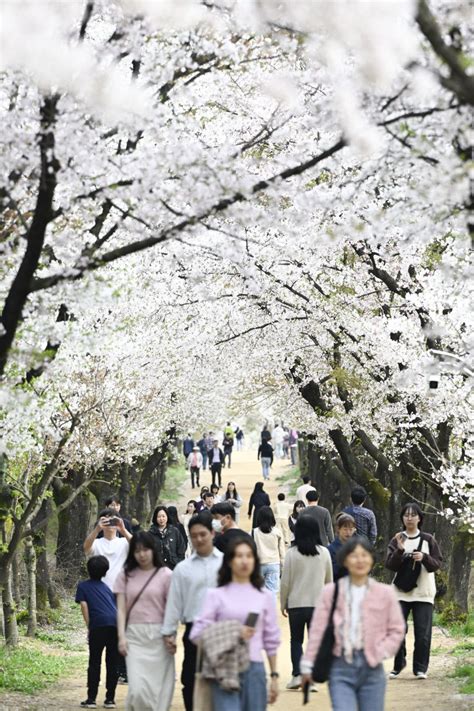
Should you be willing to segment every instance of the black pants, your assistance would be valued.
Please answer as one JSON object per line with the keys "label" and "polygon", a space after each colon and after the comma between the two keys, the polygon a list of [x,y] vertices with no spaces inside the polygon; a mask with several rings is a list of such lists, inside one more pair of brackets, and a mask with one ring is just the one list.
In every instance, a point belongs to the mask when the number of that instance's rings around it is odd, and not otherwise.
{"label": "black pants", "polygon": [[231,457],[232,451],[225,451],[224,454],[224,467],[226,464],[226,456],[228,460],[227,463],[228,468],[231,468]]}
{"label": "black pants", "polygon": [[198,467],[191,466],[190,468],[191,478],[192,488],[196,487],[195,486],[195,480],[196,478],[196,483],[199,488],[200,482],[200,468]]}
{"label": "black pants", "polygon": [[214,463],[211,465],[212,485],[216,484],[216,476],[217,474],[219,488],[220,487],[222,486],[222,480],[221,473],[222,467],[221,463]]}
{"label": "black pants", "polygon": [[184,655],[181,677],[183,699],[186,711],[192,711],[193,707],[194,675],[195,675],[197,658],[197,647],[188,639],[192,628],[192,623],[187,623],[183,637]]}
{"label": "black pants", "polygon": [[300,661],[302,656],[303,650],[304,635],[305,627],[309,628],[314,610],[314,607],[300,607],[298,608],[292,608],[288,610],[291,640],[290,644],[292,667],[292,676],[300,676]]}
{"label": "black pants", "polygon": [[[433,605],[431,603],[419,602],[410,602],[399,601],[406,621],[411,610],[413,619],[415,643],[414,647],[413,664],[413,673],[420,672],[426,672],[429,664],[432,630]],[[406,642],[405,637],[394,660],[394,670],[401,671],[406,665]]]}
{"label": "black pants", "polygon": [[118,650],[117,628],[113,626],[105,626],[94,628],[89,632],[89,655],[88,678],[88,699],[92,701],[96,701],[100,679],[100,674],[102,654],[105,647],[106,653],[106,700],[114,700],[118,677],[117,671],[118,659],[119,655]]}

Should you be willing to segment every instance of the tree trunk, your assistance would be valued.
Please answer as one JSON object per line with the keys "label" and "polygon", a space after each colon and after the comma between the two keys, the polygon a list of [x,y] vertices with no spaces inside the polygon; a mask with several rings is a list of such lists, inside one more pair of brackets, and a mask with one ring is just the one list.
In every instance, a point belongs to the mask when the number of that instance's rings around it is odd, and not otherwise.
{"label": "tree trunk", "polygon": [[[68,507],[58,514],[58,531],[56,555],[56,573],[67,588],[75,585],[83,572],[84,560],[83,543],[90,530],[91,504],[89,493],[85,492],[78,495]],[[81,476],[76,481],[76,472],[69,473],[69,479],[60,496],[55,496],[56,503],[61,503],[61,498],[66,499],[69,495],[71,487],[81,484]]]}
{"label": "tree trunk", "polygon": [[49,601],[50,607],[55,609],[60,607],[60,598],[51,579],[46,547],[48,532],[48,520],[52,513],[51,499],[45,499],[37,516],[38,521],[42,521],[46,519],[46,524],[35,533],[33,538],[35,547],[37,563],[36,564],[36,590],[37,612],[39,622],[46,621],[47,617],[47,606]]}
{"label": "tree trunk", "polygon": [[17,647],[19,638],[16,616],[16,609],[12,593],[12,569],[11,564],[6,564],[1,560],[0,567],[0,586],[2,590],[2,603],[4,623],[4,631],[6,644],[11,647]]}
{"label": "tree trunk", "polygon": [[13,597],[17,610],[21,609],[22,605],[21,589],[20,570],[20,563],[21,559],[18,551],[12,558],[12,593]]}
{"label": "tree trunk", "polygon": [[36,636],[37,626],[36,590],[36,553],[32,536],[28,536],[25,540],[25,559],[27,571],[27,578],[28,582],[27,593],[28,624],[27,629],[27,636],[32,637]]}
{"label": "tree trunk", "polygon": [[452,602],[459,610],[464,613],[468,612],[469,592],[469,586],[471,570],[471,564],[473,559],[474,545],[473,537],[468,531],[462,530],[458,530],[452,538],[453,543],[449,562],[448,579],[447,602]]}

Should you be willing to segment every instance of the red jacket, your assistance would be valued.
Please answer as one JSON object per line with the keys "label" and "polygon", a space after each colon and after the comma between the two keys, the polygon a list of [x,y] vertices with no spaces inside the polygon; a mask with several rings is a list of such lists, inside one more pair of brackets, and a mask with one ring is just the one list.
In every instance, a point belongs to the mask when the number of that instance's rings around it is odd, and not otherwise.
{"label": "red jacket", "polygon": [[[380,583],[370,579],[369,587],[361,605],[362,615],[362,636],[364,643],[364,653],[369,666],[375,667],[385,659],[396,654],[405,635],[405,623],[401,608],[392,586]],[[301,673],[310,673],[320,645],[328,620],[334,594],[335,583],[329,583],[324,588],[317,607],[312,617],[307,648],[301,662]],[[342,656],[342,640],[339,631],[343,622],[345,606],[344,579],[339,582],[339,593],[334,615],[335,636],[336,640],[333,650],[334,656]]]}

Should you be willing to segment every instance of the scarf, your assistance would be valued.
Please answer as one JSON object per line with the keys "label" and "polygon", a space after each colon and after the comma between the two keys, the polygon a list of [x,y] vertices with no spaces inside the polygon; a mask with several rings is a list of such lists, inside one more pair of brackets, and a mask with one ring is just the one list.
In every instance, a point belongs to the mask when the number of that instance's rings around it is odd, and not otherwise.
{"label": "scarf", "polygon": [[[344,605],[343,618],[342,622],[339,626],[338,632],[340,640],[342,644],[343,655],[346,662],[351,664],[353,660],[353,650],[351,635],[352,605],[351,586],[350,575],[339,580],[339,584],[344,595]],[[356,636],[356,649],[363,649],[364,645],[362,623],[362,615],[360,615],[357,621]],[[369,577],[366,587],[366,595],[373,583]]]}

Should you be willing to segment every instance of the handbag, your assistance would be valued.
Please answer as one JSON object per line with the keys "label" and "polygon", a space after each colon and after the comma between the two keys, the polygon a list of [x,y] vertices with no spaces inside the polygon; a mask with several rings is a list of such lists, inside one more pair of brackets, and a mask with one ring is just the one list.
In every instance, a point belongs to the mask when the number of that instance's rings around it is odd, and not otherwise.
{"label": "handbag", "polygon": [[335,637],[333,617],[337,601],[339,590],[339,583],[337,580],[335,587],[330,614],[328,620],[327,625],[322,638],[320,646],[313,665],[312,673],[312,677],[315,682],[321,683],[328,680],[333,659],[333,650],[335,642]]}
{"label": "handbag", "polygon": [[[421,571],[422,562],[416,562],[409,554],[403,558],[400,568],[396,574],[393,583],[398,589],[404,592],[409,592],[417,586],[417,581]],[[422,534],[420,534],[420,541],[415,551],[421,551],[422,545],[424,540]]]}
{"label": "handbag", "polygon": [[193,702],[193,711],[213,711],[212,689],[210,681],[203,676],[202,671],[202,654],[201,645],[198,646],[196,665],[196,669],[194,677]]}
{"label": "handbag", "polygon": [[158,572],[160,568],[156,568],[153,572],[142,587],[134,599],[127,611],[125,621],[125,630],[127,627],[129,618],[132,610],[138,600],[146,588],[154,577]]}

